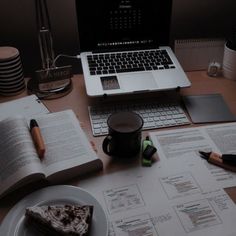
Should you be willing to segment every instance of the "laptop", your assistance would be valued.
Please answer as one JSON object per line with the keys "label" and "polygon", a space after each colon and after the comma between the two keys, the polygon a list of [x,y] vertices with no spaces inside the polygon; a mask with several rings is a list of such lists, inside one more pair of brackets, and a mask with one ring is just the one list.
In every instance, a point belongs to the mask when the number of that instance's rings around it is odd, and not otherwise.
{"label": "laptop", "polygon": [[97,1],[91,0],[76,0],[77,21],[78,27],[80,46],[80,54],[87,95],[94,97],[110,95],[117,95],[137,93],[143,93],[166,90],[172,90],[178,88],[187,87],[191,84],[173,52],[168,45],[171,18],[172,0],[101,0]]}

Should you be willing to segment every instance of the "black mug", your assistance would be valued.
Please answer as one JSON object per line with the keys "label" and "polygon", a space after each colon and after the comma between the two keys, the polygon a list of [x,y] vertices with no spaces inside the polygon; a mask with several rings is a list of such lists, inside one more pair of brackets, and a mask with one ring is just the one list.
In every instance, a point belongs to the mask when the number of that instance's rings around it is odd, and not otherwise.
{"label": "black mug", "polygon": [[143,120],[141,116],[133,112],[118,112],[110,115],[107,121],[108,127],[108,134],[105,138],[102,145],[104,153],[110,156],[119,157],[132,157],[136,156],[139,152],[141,147],[141,132],[143,125]]}

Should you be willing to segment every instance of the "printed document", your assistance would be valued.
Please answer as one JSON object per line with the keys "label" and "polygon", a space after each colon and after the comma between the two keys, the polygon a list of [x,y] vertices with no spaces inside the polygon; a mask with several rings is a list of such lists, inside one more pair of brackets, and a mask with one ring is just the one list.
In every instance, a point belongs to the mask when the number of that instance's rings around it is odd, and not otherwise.
{"label": "printed document", "polygon": [[[222,188],[231,187],[236,185],[236,173],[224,169],[209,163],[200,157],[199,151],[204,151],[209,152],[213,151],[222,154],[236,154],[236,123],[226,123],[226,124],[203,126],[194,128],[177,129],[169,131],[150,132],[150,136],[158,151],[161,165],[174,166],[178,167],[180,171],[187,167],[191,168],[194,173],[194,168],[201,169],[199,173],[196,173],[195,177],[200,179],[203,181],[200,185],[205,185],[206,178],[210,179],[214,179],[216,186],[220,186]],[[196,177],[202,175],[203,178]]]}
{"label": "printed document", "polygon": [[166,170],[161,171],[153,165],[151,168],[137,167],[115,173],[84,180],[80,182],[80,187],[84,188],[94,195],[101,204],[106,212],[109,222],[109,236],[128,236],[132,235],[139,236],[200,236],[204,235],[211,236],[231,236],[236,235],[235,221],[236,219],[236,209],[235,205],[228,195],[221,189],[217,189],[209,191],[203,191],[201,187],[189,172],[184,173],[177,175],[172,175],[170,171]]}

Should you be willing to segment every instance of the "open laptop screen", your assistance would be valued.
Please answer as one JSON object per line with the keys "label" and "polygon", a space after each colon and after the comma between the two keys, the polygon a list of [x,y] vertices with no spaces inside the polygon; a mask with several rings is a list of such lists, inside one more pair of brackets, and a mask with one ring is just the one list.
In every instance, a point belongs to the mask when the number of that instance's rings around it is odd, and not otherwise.
{"label": "open laptop screen", "polygon": [[101,49],[113,50],[118,48],[125,49],[150,48],[169,44],[169,34],[172,5],[172,0],[98,0],[100,1],[92,0],[76,0],[76,6],[78,22],[78,27],[80,42],[80,51],[93,51]]}

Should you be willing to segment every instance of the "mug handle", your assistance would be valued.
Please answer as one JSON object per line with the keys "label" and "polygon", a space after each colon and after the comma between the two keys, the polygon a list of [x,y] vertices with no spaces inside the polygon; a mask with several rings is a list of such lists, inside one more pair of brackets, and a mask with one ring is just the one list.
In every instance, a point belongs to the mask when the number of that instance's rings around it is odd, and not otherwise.
{"label": "mug handle", "polygon": [[113,154],[113,150],[111,149],[111,145],[110,145],[112,141],[112,137],[113,136],[109,135],[108,136],[107,135],[103,141],[102,146],[104,153],[111,156]]}

